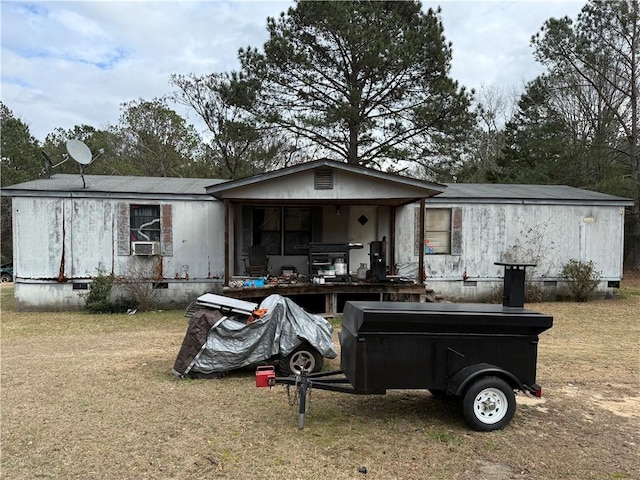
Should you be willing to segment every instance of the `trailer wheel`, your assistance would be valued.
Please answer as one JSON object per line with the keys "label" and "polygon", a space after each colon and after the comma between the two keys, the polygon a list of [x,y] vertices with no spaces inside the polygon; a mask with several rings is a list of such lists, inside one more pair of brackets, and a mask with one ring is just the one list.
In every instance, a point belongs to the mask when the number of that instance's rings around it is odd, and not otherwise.
{"label": "trailer wheel", "polygon": [[489,431],[502,429],[510,422],[515,412],[516,407],[515,394],[509,384],[501,378],[492,376],[481,378],[473,383],[464,394],[462,407],[464,416],[468,424],[474,429],[480,431]]}
{"label": "trailer wheel", "polygon": [[323,365],[324,359],[318,351],[307,343],[303,343],[288,355],[281,358],[279,362],[279,370],[282,375],[287,376],[300,374],[303,368],[309,373],[320,371]]}

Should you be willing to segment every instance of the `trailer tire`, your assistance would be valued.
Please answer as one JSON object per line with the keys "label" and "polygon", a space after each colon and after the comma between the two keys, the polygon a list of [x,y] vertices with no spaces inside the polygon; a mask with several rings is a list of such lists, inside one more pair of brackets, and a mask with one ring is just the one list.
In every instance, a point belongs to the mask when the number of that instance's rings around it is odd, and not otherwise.
{"label": "trailer tire", "polygon": [[314,348],[305,342],[292,351],[289,355],[282,357],[279,362],[279,371],[284,376],[298,375],[303,368],[309,373],[319,372],[323,365],[324,359],[320,353]]}
{"label": "trailer tire", "polygon": [[479,431],[490,431],[502,429],[509,423],[515,414],[516,406],[515,395],[511,386],[503,379],[493,376],[487,376],[474,381],[466,391],[463,397],[462,408],[465,419],[472,428]]}

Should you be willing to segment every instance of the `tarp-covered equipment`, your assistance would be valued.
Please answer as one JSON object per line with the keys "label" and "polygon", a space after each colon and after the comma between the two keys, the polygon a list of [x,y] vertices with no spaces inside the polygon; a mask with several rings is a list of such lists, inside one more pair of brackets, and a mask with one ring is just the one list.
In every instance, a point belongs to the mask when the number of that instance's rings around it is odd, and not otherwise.
{"label": "tarp-covered equipment", "polygon": [[269,361],[288,356],[306,342],[325,358],[336,358],[337,354],[333,346],[333,329],[330,323],[321,316],[308,313],[288,298],[277,295],[271,295],[258,305],[218,295],[207,294],[198,298],[196,304],[201,307],[191,316],[186,334],[172,370],[175,375],[181,377],[191,374],[210,374],[221,373],[251,365],[264,361]]}

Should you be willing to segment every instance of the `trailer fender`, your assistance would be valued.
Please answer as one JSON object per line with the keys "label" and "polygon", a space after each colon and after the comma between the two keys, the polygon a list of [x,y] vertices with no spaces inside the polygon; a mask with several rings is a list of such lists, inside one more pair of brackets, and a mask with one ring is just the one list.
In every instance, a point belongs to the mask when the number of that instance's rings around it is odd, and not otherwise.
{"label": "trailer fender", "polygon": [[488,376],[495,376],[503,379],[513,388],[523,390],[524,388],[518,379],[510,372],[494,365],[486,363],[481,363],[465,367],[458,371],[451,377],[447,383],[447,393],[457,396],[462,396],[471,382],[481,377]]}

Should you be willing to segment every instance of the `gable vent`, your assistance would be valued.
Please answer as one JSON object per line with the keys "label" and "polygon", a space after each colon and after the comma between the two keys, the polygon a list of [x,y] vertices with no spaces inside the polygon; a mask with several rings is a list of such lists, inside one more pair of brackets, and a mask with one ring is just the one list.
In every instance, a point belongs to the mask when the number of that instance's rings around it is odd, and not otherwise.
{"label": "gable vent", "polygon": [[329,169],[324,169],[320,170],[315,170],[315,190],[326,189],[333,189],[333,170]]}

